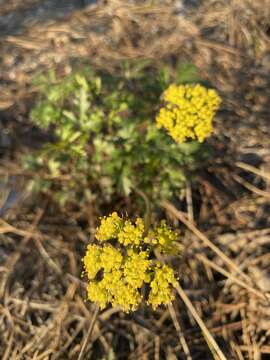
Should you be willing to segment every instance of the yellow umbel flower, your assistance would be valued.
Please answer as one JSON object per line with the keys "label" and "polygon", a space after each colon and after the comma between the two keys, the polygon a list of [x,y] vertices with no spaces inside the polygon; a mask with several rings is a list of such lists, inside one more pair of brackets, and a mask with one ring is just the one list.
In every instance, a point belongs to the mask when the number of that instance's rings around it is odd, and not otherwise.
{"label": "yellow umbel flower", "polygon": [[94,244],[92,245],[88,245],[86,254],[83,259],[85,271],[88,276],[90,280],[95,278],[97,274],[100,270],[104,270],[105,272],[109,272],[120,268],[123,257],[120,251],[116,249],[110,244],[106,245],[100,246]]}
{"label": "yellow umbel flower", "polygon": [[100,259],[101,265],[104,270],[104,271],[108,272],[119,269],[121,266],[121,262],[122,264],[123,257],[120,251],[115,248],[111,245],[104,245],[101,252],[100,257]]}
{"label": "yellow umbel flower", "polygon": [[101,282],[89,282],[87,289],[88,298],[92,301],[99,304],[100,308],[103,309],[104,309],[109,302],[110,300],[109,295],[106,289]]}
{"label": "yellow umbel flower", "polygon": [[144,282],[147,283],[150,281],[150,277],[148,271],[148,270],[151,266],[151,260],[148,260],[149,254],[145,251],[141,251],[137,253],[133,250],[129,249],[131,250],[128,250],[128,256],[124,266],[124,275],[127,282],[129,284],[136,287],[137,288],[141,288]]}
{"label": "yellow umbel flower", "polygon": [[176,283],[173,270],[167,265],[163,266],[154,256],[154,250],[155,248],[165,253],[171,251],[177,238],[178,234],[170,229],[164,221],[156,228],[146,231],[144,223],[141,218],[137,218],[135,222],[121,218],[117,213],[113,213],[101,220],[101,224],[97,229],[96,238],[99,244],[94,244],[88,245],[85,257],[83,259],[84,267],[84,271],[88,278],[89,282],[87,287],[88,299],[99,304],[102,309],[109,304],[113,306],[119,306],[126,312],[136,310],[143,300],[148,300],[143,297],[144,292],[142,288],[147,287],[151,288],[148,301],[155,309],[158,305],[167,304],[173,299],[172,290]]}
{"label": "yellow umbel flower", "polygon": [[[107,296],[107,302],[111,303],[113,307],[120,306],[123,310],[127,312],[131,310],[136,310],[139,305],[141,301],[141,296],[137,288],[127,283],[123,277],[123,271],[117,270],[110,273],[104,274],[104,278],[100,281],[101,286],[106,290]],[[90,300],[95,301],[91,297]],[[97,301],[101,304],[99,300]]]}
{"label": "yellow umbel flower", "polygon": [[174,295],[171,288],[176,286],[176,281],[173,270],[169,266],[165,265],[161,266],[158,263],[155,270],[155,275],[153,280],[150,284],[151,290],[149,295],[148,304],[152,305],[153,309],[155,309],[162,304],[166,305],[170,303],[174,299]]}
{"label": "yellow umbel flower", "polygon": [[125,246],[131,245],[138,246],[140,245],[143,240],[144,226],[143,220],[140,218],[138,218],[135,223],[135,225],[132,224],[130,220],[125,221],[124,225],[121,231],[119,232],[118,237],[118,241]]}
{"label": "yellow umbel flower", "polygon": [[144,240],[145,243],[151,244],[155,246],[159,252],[164,253],[170,254],[178,252],[177,251],[176,242],[179,236],[178,232],[174,231],[167,225],[165,220],[162,220],[159,226],[157,226],[154,230],[150,230]]}
{"label": "yellow umbel flower", "polygon": [[95,238],[100,241],[105,241],[109,240],[113,238],[116,238],[123,224],[123,219],[119,217],[117,213],[113,212],[110,216],[102,218],[101,223],[99,227],[96,232]]}
{"label": "yellow umbel flower", "polygon": [[102,251],[102,248],[94,244],[92,245],[88,245],[86,254],[84,258],[83,259],[85,271],[89,279],[94,279],[98,272],[101,268],[100,256]]}
{"label": "yellow umbel flower", "polygon": [[172,84],[165,90],[164,95],[165,106],[161,108],[156,120],[158,128],[164,127],[176,142],[181,143],[188,139],[193,139],[202,142],[212,133],[212,122],[216,112],[218,110],[221,100],[217,93],[214,89],[208,89],[199,84],[187,85],[178,85]]}

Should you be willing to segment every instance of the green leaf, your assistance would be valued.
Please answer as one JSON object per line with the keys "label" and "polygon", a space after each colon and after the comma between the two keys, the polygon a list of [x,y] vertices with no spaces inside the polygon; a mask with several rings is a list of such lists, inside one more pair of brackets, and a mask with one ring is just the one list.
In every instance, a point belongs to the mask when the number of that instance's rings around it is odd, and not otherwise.
{"label": "green leaf", "polygon": [[179,84],[183,83],[196,82],[201,80],[198,73],[198,69],[195,65],[188,63],[184,64],[181,64],[178,68],[176,74],[176,82]]}

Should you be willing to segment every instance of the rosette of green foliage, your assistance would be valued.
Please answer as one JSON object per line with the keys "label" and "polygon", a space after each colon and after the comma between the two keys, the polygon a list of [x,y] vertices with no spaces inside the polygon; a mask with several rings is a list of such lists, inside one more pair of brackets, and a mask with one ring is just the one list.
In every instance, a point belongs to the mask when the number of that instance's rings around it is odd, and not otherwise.
{"label": "rosette of green foliage", "polygon": [[167,199],[176,194],[183,188],[187,176],[192,179],[193,169],[207,157],[206,147],[196,141],[178,144],[163,131],[156,128],[155,117],[159,108],[161,94],[173,80],[180,83],[197,80],[193,67],[183,67],[172,77],[166,68],[155,69],[146,63],[127,67],[115,75],[87,68],[75,72],[59,80],[53,71],[39,79],[37,85],[40,90],[38,100],[31,113],[31,119],[37,127],[53,135],[53,141],[41,145],[40,150],[24,158],[25,166],[35,175],[30,185],[35,190],[48,193],[62,205],[67,202],[78,205],[93,199],[105,202],[110,201],[113,196],[127,196],[135,189],[139,189],[154,203]]}

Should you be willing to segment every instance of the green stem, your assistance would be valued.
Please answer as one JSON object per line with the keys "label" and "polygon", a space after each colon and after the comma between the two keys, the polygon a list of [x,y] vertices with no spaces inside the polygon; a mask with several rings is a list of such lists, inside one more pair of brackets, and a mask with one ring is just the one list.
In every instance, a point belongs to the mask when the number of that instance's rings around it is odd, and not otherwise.
{"label": "green stem", "polygon": [[151,224],[151,204],[147,196],[144,192],[139,189],[135,187],[133,187],[134,191],[142,198],[145,204],[145,216],[144,214],[145,229],[146,233],[148,231]]}

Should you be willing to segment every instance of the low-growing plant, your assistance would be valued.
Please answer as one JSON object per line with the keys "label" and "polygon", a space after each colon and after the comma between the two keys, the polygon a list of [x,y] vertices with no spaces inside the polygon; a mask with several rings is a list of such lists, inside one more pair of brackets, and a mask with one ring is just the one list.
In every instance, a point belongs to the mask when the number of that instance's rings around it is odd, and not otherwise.
{"label": "low-growing plant", "polygon": [[[179,193],[208,154],[204,141],[212,132],[212,121],[221,101],[215,90],[206,88],[198,78],[193,66],[184,66],[172,77],[166,69],[155,70],[144,63],[133,68],[128,66],[116,75],[87,68],[82,71],[76,71],[63,79],[58,79],[53,71],[39,82],[40,98],[30,117],[37,126],[53,135],[53,140],[41,146],[40,150],[24,159],[26,167],[36,173],[31,184],[36,190],[49,193],[61,204],[69,203],[79,205],[94,199],[98,204],[128,196],[133,190],[148,203],[157,204]],[[155,310],[159,305],[170,305],[174,298],[174,288],[195,317],[214,353],[219,353],[221,359],[225,358],[178,282],[172,267],[164,263],[164,255],[177,253],[178,232],[174,231],[164,221],[150,228],[151,213],[148,205],[144,222],[140,217],[133,221],[124,218],[115,212],[102,218],[95,235],[95,241],[90,243],[83,259],[84,273],[87,277],[87,298],[97,305],[79,356],[82,359],[99,310],[107,306],[120,307],[124,312],[136,311],[141,304],[147,304]]]}
{"label": "low-growing plant", "polygon": [[26,168],[36,173],[31,184],[35,190],[49,193],[61,204],[69,203],[80,204],[95,198],[105,202],[111,200],[113,196],[128,196],[133,190],[143,192],[151,202],[155,203],[179,194],[187,178],[192,179],[195,170],[208,155],[207,147],[201,142],[212,132],[212,120],[221,100],[214,90],[210,90],[199,84],[193,84],[194,80],[199,81],[193,66],[183,66],[173,77],[165,68],[155,70],[144,63],[135,67],[127,66],[116,75],[87,68],[82,71],[76,71],[63,79],[57,79],[55,73],[51,72],[39,81],[40,97],[31,114],[32,121],[40,128],[53,134],[53,141],[43,144],[38,152],[27,156],[25,162]]}

